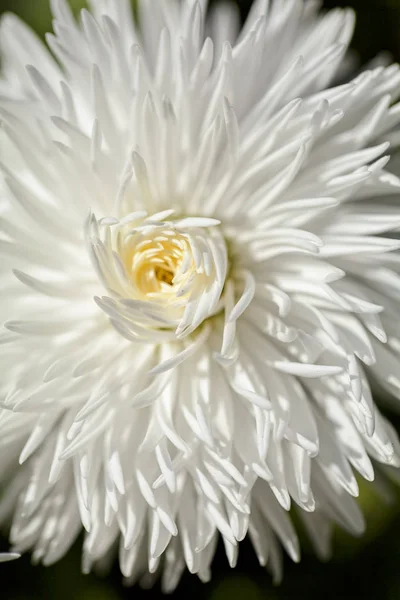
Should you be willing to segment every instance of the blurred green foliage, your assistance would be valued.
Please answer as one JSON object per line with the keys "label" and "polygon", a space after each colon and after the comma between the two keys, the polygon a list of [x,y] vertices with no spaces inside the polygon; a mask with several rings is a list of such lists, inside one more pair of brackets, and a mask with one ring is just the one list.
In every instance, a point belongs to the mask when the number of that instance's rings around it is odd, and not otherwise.
{"label": "blurred green foliage", "polygon": [[[42,37],[46,32],[51,30],[51,25],[52,19],[48,0],[0,0],[0,12],[12,11],[19,15],[37,31]],[[76,13],[87,4],[84,1],[80,0],[70,0],[70,5]]]}
{"label": "blurred green foliage", "polygon": [[[235,571],[231,571],[224,556],[223,548],[218,549],[213,568],[213,578],[210,584],[204,585],[187,573],[173,598],[201,598],[205,600],[320,600],[332,600],[362,598],[366,600],[400,600],[400,490],[394,490],[394,502],[390,505],[384,504],[365,482],[360,482],[360,502],[367,520],[367,532],[361,539],[354,539],[342,532],[336,531],[334,559],[325,565],[316,559],[307,541],[303,539],[303,558],[300,565],[293,565],[286,557],[284,583],[278,587],[273,587],[269,574],[259,567],[251,545],[246,541],[241,544],[239,563]],[[0,565],[0,596],[2,600],[121,600],[125,598],[162,598],[159,589],[149,592],[138,589],[126,589],[122,586],[120,574],[116,565],[110,575],[102,579],[93,575],[83,576],[80,571],[80,559],[81,539],[64,559],[50,568],[32,567],[27,556],[13,563]],[[324,5],[328,8],[339,5],[355,7],[358,15],[358,24],[353,45],[363,60],[368,60],[381,50],[388,50],[396,60],[400,60],[400,0],[325,0]],[[9,9],[21,16],[42,36],[51,29],[51,17],[48,0],[0,0],[0,15]],[[81,0],[69,0],[76,14],[86,3]],[[244,15],[252,0],[237,0]],[[1,547],[8,548],[4,539]]]}

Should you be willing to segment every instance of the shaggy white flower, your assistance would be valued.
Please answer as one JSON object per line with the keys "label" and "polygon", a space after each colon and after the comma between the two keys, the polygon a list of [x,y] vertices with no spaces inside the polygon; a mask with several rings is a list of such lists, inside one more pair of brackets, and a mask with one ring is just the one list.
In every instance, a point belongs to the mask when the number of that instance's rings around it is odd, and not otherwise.
{"label": "shaggy white flower", "polygon": [[364,529],[363,519],[354,497],[359,493],[354,471],[371,481],[375,470],[400,465],[400,448],[395,432],[373,403],[369,382],[392,399],[400,399],[400,265],[399,242],[389,234],[400,227],[399,179],[386,171],[388,143],[400,119],[400,74],[398,66],[372,68],[345,85],[330,87],[343,62],[354,24],[353,12],[339,9],[320,16],[316,2],[297,0],[256,0],[241,31],[232,4],[217,4],[206,19],[206,0],[139,0],[138,25],[133,21],[128,0],[94,0],[76,23],[65,0],[53,0],[54,33],[46,37],[51,53],[14,15],[4,16],[1,28],[3,78],[0,83],[0,104],[3,129],[0,246],[2,252],[0,466],[6,490],[0,503],[0,520],[12,519],[10,538],[14,552],[32,551],[34,560],[48,565],[61,558],[84,526],[83,568],[86,572],[118,551],[121,570],[129,583],[161,577],[164,590],[174,589],[185,567],[207,582],[217,541],[222,535],[230,565],[235,566],[239,541],[249,534],[260,562],[279,580],[281,569],[279,540],[293,559],[299,560],[299,544],[287,510],[294,504],[320,555],[328,555],[332,526],[337,523],[357,535]]}

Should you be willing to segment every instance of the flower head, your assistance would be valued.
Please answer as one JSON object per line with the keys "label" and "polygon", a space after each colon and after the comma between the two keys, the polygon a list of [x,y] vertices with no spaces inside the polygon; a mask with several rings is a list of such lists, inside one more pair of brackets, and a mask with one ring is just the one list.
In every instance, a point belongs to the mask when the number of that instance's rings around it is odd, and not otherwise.
{"label": "flower head", "polygon": [[61,558],[84,526],[83,569],[87,571],[118,550],[121,570],[128,582],[161,576],[165,591],[175,588],[185,567],[205,581],[210,578],[210,567],[218,538],[222,536],[230,565],[236,564],[239,541],[249,534],[260,562],[280,578],[279,540],[293,559],[299,560],[299,543],[287,511],[294,504],[320,555],[328,555],[332,526],[337,523],[358,535],[363,529],[355,471],[373,481],[374,471],[400,465],[400,447],[395,431],[373,402],[370,382],[397,402],[400,397],[399,354],[400,244],[391,233],[400,228],[399,179],[386,170],[388,144],[399,121],[400,72],[398,66],[377,66],[343,85],[334,85],[353,31],[353,12],[339,9],[320,16],[316,3],[299,0],[256,0],[242,30],[233,5],[217,4],[207,16],[207,0],[140,0],[138,22],[131,17],[129,0],[93,0],[76,23],[65,0],[53,0],[54,32],[46,38],[50,51],[12,14],[3,18],[1,28],[3,77],[0,82],[2,131],[0,250],[2,255],[0,422],[0,467],[7,489],[0,503],[0,519],[12,518],[10,537],[14,552],[32,551],[34,559],[48,565]]}

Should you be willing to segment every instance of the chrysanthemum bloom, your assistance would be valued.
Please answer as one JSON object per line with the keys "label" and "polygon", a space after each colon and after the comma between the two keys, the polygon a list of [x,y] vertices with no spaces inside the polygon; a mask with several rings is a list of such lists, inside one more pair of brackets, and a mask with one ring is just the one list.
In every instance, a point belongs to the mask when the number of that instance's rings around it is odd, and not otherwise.
{"label": "chrysanthemum bloom", "polygon": [[5,492],[0,507],[0,520],[12,519],[10,538],[14,552],[32,551],[34,560],[48,565],[61,558],[84,526],[83,571],[119,553],[120,569],[129,582],[161,576],[165,591],[174,589],[185,567],[207,582],[217,541],[221,535],[230,565],[236,564],[239,541],[249,534],[260,562],[280,578],[280,542],[295,561],[299,559],[298,541],[287,510],[294,505],[321,556],[328,554],[331,529],[336,522],[357,535],[363,530],[355,471],[370,481],[388,465],[400,465],[400,448],[395,432],[372,401],[371,385],[392,398],[400,398],[400,259],[393,231],[400,226],[400,211],[393,199],[399,190],[400,180],[386,171],[388,144],[400,119],[400,74],[397,66],[375,68],[338,87],[333,86],[353,31],[353,12],[340,9],[321,16],[314,2],[295,0],[256,1],[241,32],[233,5],[219,4],[206,19],[206,1],[140,0],[138,23],[134,23],[127,0],[94,0],[76,23],[65,0],[53,0],[54,33],[47,37],[50,53],[14,15],[4,17],[1,29],[3,72],[0,101],[2,122],[1,317],[3,321],[1,363],[0,465]]}

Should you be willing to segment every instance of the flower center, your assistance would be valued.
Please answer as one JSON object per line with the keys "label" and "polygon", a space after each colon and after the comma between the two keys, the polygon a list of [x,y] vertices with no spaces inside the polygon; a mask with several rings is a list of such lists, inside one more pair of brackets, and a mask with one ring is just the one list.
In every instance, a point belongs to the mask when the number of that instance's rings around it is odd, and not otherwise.
{"label": "flower center", "polygon": [[206,319],[221,310],[221,297],[228,269],[227,251],[224,239],[218,227],[219,222],[213,219],[192,217],[174,220],[168,220],[174,211],[165,211],[149,217],[143,213],[135,213],[121,220],[110,218],[96,220],[94,216],[90,217],[86,234],[91,248],[92,262],[109,295],[95,300],[111,318],[113,324],[130,339],[181,338],[190,334]]}
{"label": "flower center", "polygon": [[168,297],[177,293],[183,281],[186,281],[193,270],[193,259],[189,244],[183,235],[172,232],[164,235],[157,234],[135,244],[138,240],[133,239],[126,248],[126,254],[123,260],[130,278],[138,293],[148,298],[161,302],[167,301]]}
{"label": "flower center", "polygon": [[159,283],[165,283],[168,285],[172,285],[173,280],[175,271],[161,266],[157,266],[155,269],[155,276]]}

